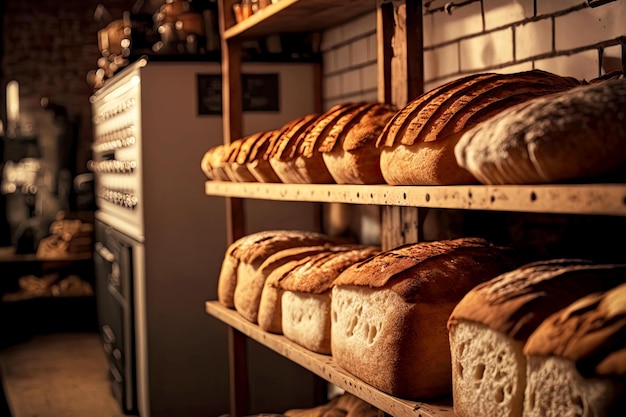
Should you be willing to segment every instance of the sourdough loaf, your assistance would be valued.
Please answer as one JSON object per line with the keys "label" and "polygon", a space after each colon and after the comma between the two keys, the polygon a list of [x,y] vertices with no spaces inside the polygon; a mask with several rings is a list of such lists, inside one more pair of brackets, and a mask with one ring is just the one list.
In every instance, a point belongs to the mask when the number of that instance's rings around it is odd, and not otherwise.
{"label": "sourdough loaf", "polygon": [[255,177],[257,181],[267,183],[279,183],[281,181],[274,171],[266,156],[269,150],[270,140],[277,131],[272,130],[263,132],[251,140],[247,140],[242,144],[237,161],[240,164],[245,164],[251,174]]}
{"label": "sourdough loaf", "polygon": [[488,119],[504,109],[539,96],[546,95],[570,89],[581,84],[572,78],[562,77],[540,70],[511,74],[484,73],[467,76],[440,86],[416,98],[399,111],[386,126],[377,141],[377,146],[382,148],[381,159],[381,170],[386,182],[393,185],[411,184],[444,185],[477,183],[476,178],[469,172],[458,165],[455,158],[454,147],[463,133],[475,125]]}
{"label": "sourdough loaf", "polygon": [[449,394],[451,390],[451,367],[446,322],[456,303],[474,286],[516,266],[515,256],[510,249],[499,247],[479,238],[462,238],[458,239],[404,245],[357,263],[343,271],[335,281],[331,296],[331,352],[337,364],[369,384],[389,394],[405,398],[425,398]]}
{"label": "sourdough loaf", "polygon": [[290,340],[312,351],[323,354],[330,354],[331,322],[330,316],[331,292],[331,287],[336,277],[346,268],[359,261],[367,258],[379,252],[377,248],[356,245],[313,256],[305,263],[300,265],[289,273],[272,283],[282,290],[281,302],[282,306],[282,333]]}
{"label": "sourdough loaf", "polygon": [[255,134],[234,140],[226,146],[224,154],[224,170],[232,182],[257,182],[256,177],[254,177],[245,164],[238,163],[238,161],[242,146],[246,141],[255,140],[261,133],[255,133]]}
{"label": "sourdough loaf", "polygon": [[599,82],[579,87],[553,95],[537,98],[510,108],[468,131],[461,137],[455,149],[457,163],[471,173],[481,182],[487,184],[517,184],[561,182],[570,180],[603,177],[623,171],[626,164],[626,78]]}
{"label": "sourdough loaf", "polygon": [[226,150],[226,146],[222,144],[211,147],[204,155],[201,162],[201,167],[206,176],[210,179],[218,181],[231,181],[224,168],[225,162],[224,154]]}
{"label": "sourdough loaf", "polygon": [[334,397],[327,403],[312,408],[304,409],[291,409],[284,412],[284,415],[288,417],[380,417],[382,412],[368,403],[348,392],[345,392],[340,395]]}
{"label": "sourdough loaf", "polygon": [[608,290],[626,281],[626,265],[598,265],[588,261],[572,259],[556,259],[527,264],[499,276],[472,289],[458,304],[450,316],[448,324],[452,361],[453,395],[455,412],[459,417],[492,416],[521,417],[526,377],[526,362],[522,349],[529,336],[545,318],[576,300],[592,292]]}
{"label": "sourdough loaf", "polygon": [[580,299],[569,306],[547,318],[530,336],[524,347],[524,354],[527,359],[527,383],[525,391],[523,416],[528,417],[609,416],[614,417],[626,415],[626,404],[624,400],[626,392],[626,283],[604,293],[594,293]]}
{"label": "sourdough loaf", "polygon": [[[275,252],[265,259],[259,267],[249,273],[243,273],[238,275],[237,282],[234,293],[234,306],[238,313],[250,322],[257,323],[259,307],[261,296],[266,280],[270,273],[282,265],[291,261],[300,259],[329,250],[330,244],[325,245],[292,247]],[[249,272],[252,268],[245,268]]]}
{"label": "sourdough loaf", "polygon": [[269,157],[270,164],[283,183],[297,183],[301,184],[314,183],[332,183],[333,180],[325,165],[319,152],[315,152],[309,157],[305,157],[302,153],[302,143],[307,131],[318,121],[319,114],[310,114],[294,120],[285,126],[273,137]]}
{"label": "sourdough loaf", "polygon": [[[320,132],[317,138],[314,138],[315,132],[310,132],[309,138],[318,144],[318,149],[328,170],[337,184],[372,184],[385,183],[380,168],[380,149],[376,147],[376,141],[386,124],[397,111],[394,106],[380,103],[366,103],[351,108],[334,121],[326,134]],[[316,150],[315,146],[307,146],[303,152],[308,157]]]}
{"label": "sourdough loaf", "polygon": [[331,241],[329,237],[320,233],[296,230],[269,230],[246,235],[230,244],[226,251],[222,264],[218,281],[218,301],[227,307],[234,308],[234,293],[237,285],[238,275],[253,274],[266,258],[277,251],[291,247],[325,244]]}

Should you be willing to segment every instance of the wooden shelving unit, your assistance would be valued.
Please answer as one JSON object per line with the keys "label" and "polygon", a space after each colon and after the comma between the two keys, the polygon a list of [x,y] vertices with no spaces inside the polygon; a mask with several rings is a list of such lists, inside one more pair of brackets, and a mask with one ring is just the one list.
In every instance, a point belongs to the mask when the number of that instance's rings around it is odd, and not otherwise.
{"label": "wooden shelving unit", "polygon": [[[570,184],[489,186],[483,185],[425,186],[238,183],[215,181],[206,181],[205,195],[226,197],[228,241],[232,242],[246,233],[243,227],[243,199],[340,203],[381,206],[382,250],[409,241],[418,241],[417,232],[402,227],[407,224],[416,224],[421,210],[427,208],[602,216],[626,216],[626,184]],[[420,93],[423,88],[423,69],[421,53],[421,22],[409,21],[420,15],[423,2],[305,0],[280,0],[240,23],[235,22],[232,7],[239,0],[220,0],[220,20],[222,31],[223,104],[224,114],[224,143],[241,136],[241,41],[284,32],[315,32],[335,26],[368,12],[377,11],[379,63],[379,100],[396,104]],[[211,300],[206,302],[205,311],[229,327],[231,415],[237,417],[248,414],[248,397],[245,342],[250,338],[305,368],[321,378],[358,396],[393,417],[421,417],[454,416],[451,401],[422,403],[396,398],[377,390],[350,374],[334,363],[332,356],[322,355],[307,350],[279,335],[270,334],[242,318],[237,312]],[[398,2],[407,8],[405,25],[396,24],[392,12]],[[399,73],[391,73],[391,57],[405,61]],[[410,31],[398,33],[402,26],[411,27]],[[395,37],[393,52],[390,44]],[[407,45],[401,46],[403,36]]]}
{"label": "wooden shelving unit", "polygon": [[312,352],[292,342],[283,336],[269,333],[262,330],[259,326],[244,319],[234,310],[226,308],[216,301],[208,301],[206,305],[206,312],[220,320],[248,337],[253,339],[337,386],[356,395],[385,412],[396,417],[435,417],[454,416],[450,400],[430,403],[410,401],[397,398],[386,394],[376,389],[356,378],[334,363],[332,356]]}

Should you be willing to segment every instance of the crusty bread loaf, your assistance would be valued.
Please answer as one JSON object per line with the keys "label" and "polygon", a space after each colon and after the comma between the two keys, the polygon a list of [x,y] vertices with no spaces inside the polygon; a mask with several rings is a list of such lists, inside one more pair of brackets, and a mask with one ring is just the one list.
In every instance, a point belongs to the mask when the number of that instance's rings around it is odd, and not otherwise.
{"label": "crusty bread loaf", "polygon": [[270,144],[270,139],[277,131],[272,130],[261,133],[258,137],[245,141],[242,145],[237,161],[240,164],[245,164],[250,172],[259,182],[270,183],[279,183],[281,181],[274,171],[266,156],[268,152]]}
{"label": "crusty bread loaf", "polygon": [[314,183],[330,183],[334,182],[323,161],[321,155],[317,152],[313,153],[310,157],[304,157],[302,153],[302,143],[307,131],[317,122],[319,114],[310,114],[294,120],[279,130],[279,133],[272,138],[274,143],[271,146],[269,157],[270,164],[283,183],[297,183],[301,184]]}
{"label": "crusty bread loaf", "polygon": [[265,259],[261,265],[254,271],[238,275],[234,295],[234,306],[240,315],[253,323],[257,323],[258,314],[262,291],[266,280],[272,271],[284,264],[293,260],[296,260],[329,250],[330,244],[325,245],[307,246],[302,246],[289,248],[277,251]]}
{"label": "crusty bread loaf", "polygon": [[359,261],[367,258],[379,252],[377,248],[357,245],[353,248],[347,246],[345,250],[338,250],[311,256],[308,261],[273,283],[282,290],[282,333],[290,340],[312,351],[323,354],[330,354],[331,322],[330,316],[331,308],[331,287],[336,277],[346,268]]}
{"label": "crusty bread loaf", "polygon": [[[380,149],[376,147],[376,141],[386,124],[397,111],[394,106],[380,103],[366,103],[358,106],[345,113],[335,121],[332,127],[326,135],[317,140],[319,144],[319,151],[328,170],[337,184],[376,184],[385,182],[380,169]],[[314,148],[310,146],[303,152],[308,157]]]}
{"label": "crusty bread loaf", "polygon": [[456,145],[455,152],[457,163],[470,172],[481,182],[487,184],[511,184],[548,183],[605,176],[623,171],[626,160],[626,130],[624,116],[626,105],[626,79],[618,79],[581,86],[557,94],[537,98],[510,108],[466,132]]}
{"label": "crusty bread loaf", "polygon": [[291,409],[284,412],[284,415],[288,417],[382,417],[382,412],[368,403],[348,392],[345,392],[333,398],[328,403],[307,409]]}
{"label": "crusty bread loaf", "polygon": [[524,354],[527,359],[527,381],[524,400],[523,417],[604,416],[626,416],[626,410],[626,322],[626,283],[608,291],[591,294],[576,301],[569,306],[547,318],[530,336],[524,347]]}
{"label": "crusty bread loaf", "polygon": [[257,133],[252,135],[237,139],[226,145],[224,155],[224,170],[229,178],[233,182],[256,182],[256,179],[248,169],[246,165],[238,162],[239,156],[242,147],[245,142],[251,140],[255,140],[261,133]]}
{"label": "crusty bread loaf", "polygon": [[397,113],[387,125],[378,139],[377,146],[382,147],[381,160],[381,171],[387,183],[396,185],[409,184],[444,185],[477,183],[476,178],[456,163],[454,148],[463,133],[478,123],[483,122],[504,109],[539,96],[567,90],[581,84],[577,80],[538,70],[512,74],[500,74],[490,73],[470,75],[440,86],[420,96],[409,103]]}
{"label": "crusty bread loaf", "polygon": [[230,244],[226,251],[222,264],[218,281],[218,301],[227,307],[234,308],[234,294],[237,284],[238,276],[246,274],[253,274],[265,259],[277,251],[291,247],[317,245],[327,243],[331,241],[330,237],[320,233],[296,230],[269,230],[246,235]]}
{"label": "crusty bread loaf", "polygon": [[374,387],[393,395],[405,398],[425,398],[449,394],[451,390],[451,367],[446,322],[456,303],[474,286],[514,267],[517,263],[512,250],[493,245],[483,239],[475,238],[457,239],[404,245],[359,262],[343,271],[335,281],[331,297],[331,352],[337,364]]}
{"label": "crusty bread loaf", "polygon": [[526,376],[526,363],[522,349],[529,336],[545,318],[583,296],[592,292],[608,290],[625,281],[626,265],[597,265],[588,261],[571,259],[555,259],[528,264],[503,274],[474,288],[459,302],[450,316],[448,324],[452,360],[453,394],[455,413],[460,417],[467,417],[480,415],[521,417]]}
{"label": "crusty bread loaf", "polygon": [[225,162],[224,155],[226,150],[226,146],[222,144],[211,147],[203,156],[201,163],[201,167],[206,176],[210,179],[218,181],[231,181],[224,169]]}

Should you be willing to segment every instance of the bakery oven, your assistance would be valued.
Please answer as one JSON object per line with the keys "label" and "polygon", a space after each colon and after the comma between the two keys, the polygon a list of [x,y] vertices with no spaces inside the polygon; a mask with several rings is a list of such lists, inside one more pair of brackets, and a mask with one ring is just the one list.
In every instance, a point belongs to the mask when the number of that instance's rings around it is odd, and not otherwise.
{"label": "bakery oven", "polygon": [[105,223],[95,221],[95,234],[96,238],[94,258],[96,273],[96,291],[99,323],[104,352],[107,356],[109,365],[109,376],[112,394],[119,402],[124,413],[133,413],[137,410],[134,334],[133,289],[133,243],[130,238],[124,235]]}

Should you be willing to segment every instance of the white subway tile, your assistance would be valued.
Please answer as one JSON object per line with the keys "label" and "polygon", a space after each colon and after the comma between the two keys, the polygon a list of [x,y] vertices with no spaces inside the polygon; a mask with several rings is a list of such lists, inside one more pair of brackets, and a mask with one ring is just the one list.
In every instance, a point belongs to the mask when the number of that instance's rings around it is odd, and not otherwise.
{"label": "white subway tile", "polygon": [[377,35],[375,34],[374,34],[370,35],[367,39],[367,59],[370,61],[375,61],[379,58],[378,57]]}
{"label": "white subway tile", "polygon": [[530,61],[528,61],[520,64],[516,64],[509,66],[503,67],[493,71],[494,72],[502,74],[510,74],[522,72],[527,71],[529,71],[533,69],[533,63]]}
{"label": "white subway tile", "polygon": [[324,100],[323,103],[323,107],[324,111],[328,110],[335,105],[342,104],[343,104],[347,101],[342,98],[331,98],[333,99]]}
{"label": "white subway tile", "polygon": [[547,71],[563,76],[570,76],[579,79],[584,79],[589,80],[599,76],[598,54],[596,50],[588,50],[569,56],[559,56],[535,61],[535,68]]}
{"label": "white subway tile", "polygon": [[515,27],[515,58],[519,60],[551,52],[552,48],[552,19],[548,18],[537,21],[531,22]]}
{"label": "white subway tile", "polygon": [[322,34],[322,40],[320,48],[324,52],[335,47],[339,44],[344,41],[343,30],[343,26],[339,25],[341,26],[336,26],[324,31]]}
{"label": "white subway tile", "polygon": [[324,77],[323,82],[323,93],[325,99],[331,99],[341,94],[341,90],[340,83],[341,79],[340,75],[333,75]]}
{"label": "white subway tile", "polygon": [[351,63],[350,50],[351,48],[349,43],[337,49],[337,70],[343,70],[351,67]]}
{"label": "white subway tile", "polygon": [[455,8],[450,15],[446,13],[441,12],[433,14],[431,23],[429,29],[429,44],[433,45],[459,38],[460,37],[479,33],[483,31],[483,25],[481,11],[479,2],[474,2],[459,8]]}
{"label": "white subway tile", "polygon": [[433,50],[425,51],[424,56],[424,76],[425,80],[429,80],[454,73],[459,72],[459,47],[458,43],[454,43],[436,48]]}
{"label": "white subway tile", "polygon": [[366,14],[344,24],[344,28],[343,32],[344,36],[344,40],[348,41],[355,38],[363,36],[363,35],[375,32],[376,28],[377,17],[376,11]]}
{"label": "white subway tile", "polygon": [[422,32],[423,30],[423,39],[424,47],[428,47],[434,44],[433,40],[434,34],[434,18],[433,14],[423,15],[422,23],[423,27]]}
{"label": "white subway tile", "polygon": [[533,16],[534,10],[533,0],[519,0],[512,2],[509,0],[483,0],[483,7],[485,15],[485,29],[488,30],[522,21]]}
{"label": "white subway tile", "polygon": [[368,38],[360,38],[350,44],[350,65],[353,66],[362,64],[368,60]]}
{"label": "white subway tile", "polygon": [[622,69],[622,49],[621,45],[617,45],[609,47],[603,49],[603,59],[602,68],[604,73],[620,70]]}
{"label": "white subway tile", "polygon": [[334,72],[338,69],[337,54],[337,50],[330,50],[323,53],[322,60],[323,75]]}
{"label": "white subway tile", "polygon": [[361,93],[359,99],[354,101],[376,102],[378,101],[378,95],[377,91],[367,91],[369,92],[365,92]]}
{"label": "white subway tile", "polygon": [[557,12],[569,9],[576,6],[579,6],[585,2],[581,0],[537,0],[537,15],[540,16]]}
{"label": "white subway tile", "polygon": [[460,43],[460,62],[461,70],[465,71],[470,70],[479,70],[486,67],[497,65],[513,61],[513,47],[512,27],[506,29],[463,40]]}
{"label": "white subway tile", "polygon": [[359,70],[357,69],[340,74],[340,90],[342,95],[352,94],[356,92],[361,91],[361,79]]}
{"label": "white subway tile", "polygon": [[626,0],[620,0],[594,8],[587,8],[555,18],[555,45],[557,51],[566,50],[583,46],[591,45],[604,40],[611,39],[626,35]]}
{"label": "white subway tile", "polygon": [[378,77],[377,64],[373,63],[375,64],[368,65],[360,69],[361,77],[361,89],[366,90],[378,87]]}

